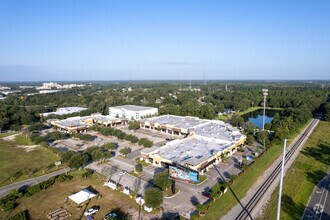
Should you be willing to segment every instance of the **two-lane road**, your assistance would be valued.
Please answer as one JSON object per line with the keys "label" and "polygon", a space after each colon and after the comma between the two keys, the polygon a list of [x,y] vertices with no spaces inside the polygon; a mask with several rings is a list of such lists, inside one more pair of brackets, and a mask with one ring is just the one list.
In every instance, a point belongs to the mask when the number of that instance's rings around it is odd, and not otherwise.
{"label": "two-lane road", "polygon": [[0,187],[0,199],[8,194],[9,194],[10,190],[17,189],[21,189],[26,188],[33,185],[40,183],[49,179],[52,177],[57,176],[61,174],[65,173],[71,170],[70,168],[65,168],[51,173],[45,174],[45,175],[29,179],[14,183],[6,186]]}
{"label": "two-lane road", "polygon": [[302,220],[323,220],[330,219],[330,192],[329,194],[330,188],[330,171],[315,187],[314,191],[311,197],[302,217]]}

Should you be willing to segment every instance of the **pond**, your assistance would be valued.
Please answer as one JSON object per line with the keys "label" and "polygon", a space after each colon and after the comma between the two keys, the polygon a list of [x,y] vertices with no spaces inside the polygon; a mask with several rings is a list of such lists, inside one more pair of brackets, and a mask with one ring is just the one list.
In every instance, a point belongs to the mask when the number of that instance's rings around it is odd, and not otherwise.
{"label": "pond", "polygon": [[[258,109],[258,110],[251,112],[248,113],[243,115],[242,116],[247,123],[247,121],[251,122],[256,126],[260,128],[262,128],[263,118],[263,109]],[[265,124],[268,123],[269,123],[273,120],[274,116],[276,113],[280,113],[280,111],[274,110],[267,110],[266,108]]]}

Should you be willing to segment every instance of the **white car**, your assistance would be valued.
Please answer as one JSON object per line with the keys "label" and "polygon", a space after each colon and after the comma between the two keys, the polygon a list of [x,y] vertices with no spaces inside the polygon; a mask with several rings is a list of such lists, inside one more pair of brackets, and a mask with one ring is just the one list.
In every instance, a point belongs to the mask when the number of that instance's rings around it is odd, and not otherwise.
{"label": "white car", "polygon": [[99,211],[99,208],[95,206],[93,206],[93,207],[87,210],[84,214],[84,216],[87,216],[92,215]]}
{"label": "white car", "polygon": [[121,171],[118,172],[119,175],[123,175],[127,173],[127,171],[125,170]]}

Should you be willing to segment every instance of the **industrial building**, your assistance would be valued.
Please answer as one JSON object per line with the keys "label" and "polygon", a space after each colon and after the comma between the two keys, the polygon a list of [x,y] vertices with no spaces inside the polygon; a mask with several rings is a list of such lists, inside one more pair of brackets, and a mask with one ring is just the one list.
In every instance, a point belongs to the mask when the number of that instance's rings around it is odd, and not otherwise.
{"label": "industrial building", "polygon": [[141,106],[131,105],[121,105],[123,106],[119,106],[109,107],[109,115],[116,118],[125,118],[129,120],[136,120],[138,121],[142,119],[143,118],[150,117],[158,115],[158,108]]}
{"label": "industrial building", "polygon": [[87,108],[81,107],[64,107],[62,108],[58,108],[56,111],[52,112],[42,113],[39,115],[46,117],[50,115],[63,115],[75,113],[80,112],[86,110],[87,110]]}
{"label": "industrial building", "polygon": [[[180,176],[187,176],[184,178],[191,178],[193,173],[201,174],[207,171],[209,166],[214,163],[220,163],[223,157],[231,155],[236,152],[238,147],[243,145],[247,137],[241,133],[238,129],[225,122],[216,120],[205,120],[193,117],[186,117],[167,115],[144,120],[141,124],[141,128],[143,124],[145,129],[154,129],[160,132],[165,132],[174,135],[179,135],[186,134],[186,138],[174,140],[161,147],[154,147],[142,150],[141,153],[141,159],[158,167],[166,166],[170,166],[170,173],[177,175],[179,169],[180,172]],[[184,169],[186,169],[186,175],[183,175]],[[158,125],[161,129],[156,129]]]}

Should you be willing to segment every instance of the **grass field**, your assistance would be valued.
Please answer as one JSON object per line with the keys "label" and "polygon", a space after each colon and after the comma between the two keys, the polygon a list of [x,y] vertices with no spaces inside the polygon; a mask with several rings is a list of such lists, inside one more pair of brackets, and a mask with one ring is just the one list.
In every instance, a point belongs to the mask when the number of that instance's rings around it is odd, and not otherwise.
{"label": "grass field", "polygon": [[[75,177],[70,181],[55,184],[47,189],[39,192],[29,197],[24,197],[18,200],[19,204],[12,213],[8,213],[0,211],[0,219],[4,219],[17,213],[24,210],[28,210],[31,219],[47,219],[46,216],[48,213],[61,207],[66,209],[73,215],[69,219],[86,219],[86,217],[80,218],[84,212],[87,205],[88,205],[87,209],[95,205],[100,206],[100,211],[94,215],[95,219],[102,219],[106,214],[115,209],[119,208],[123,211],[128,211],[130,210],[136,213],[138,209],[137,203],[132,199],[118,191],[114,191],[106,187],[102,186],[106,178],[104,178],[95,174],[89,179],[85,179],[81,177],[82,171],[76,171],[69,174]],[[68,196],[85,188],[91,186],[100,193],[100,197],[92,198],[88,204],[83,204],[79,209],[78,205],[67,199]]]}
{"label": "grass field", "polygon": [[[41,175],[46,171],[46,167],[50,165],[54,164],[55,161],[59,160],[59,157],[51,151],[42,147],[38,146],[33,146],[32,142],[21,135],[17,135],[13,140],[4,140],[3,137],[8,137],[14,134],[1,134],[0,139],[0,159],[1,163],[0,170],[0,186],[6,185],[14,182],[37,176]],[[51,169],[47,169],[47,172],[51,171]],[[24,148],[21,146],[27,146]]]}
{"label": "grass field", "polygon": [[[218,219],[223,216],[234,206],[238,203],[237,198],[242,199],[264,171],[268,168],[281,153],[282,151],[282,146],[273,146],[268,150],[260,157],[256,159],[256,162],[251,165],[248,170],[235,179],[233,183],[231,184],[230,188],[232,192],[230,190],[222,196],[217,199],[210,207],[207,211],[205,216],[199,218],[204,220],[213,219]],[[303,128],[296,133],[291,137],[296,137],[300,133]]]}
{"label": "grass field", "polygon": [[[259,107],[261,106],[257,107],[252,107],[247,109],[247,110],[240,112],[238,112],[239,115],[243,115],[248,113],[251,112],[255,111],[259,109],[263,109],[263,107]],[[283,108],[276,108],[266,107],[266,110],[283,110]]]}
{"label": "grass field", "polygon": [[[330,168],[330,122],[325,122],[321,121],[308,140],[293,166],[288,171],[284,179],[281,212],[281,219],[300,219],[316,184],[324,177]],[[264,211],[265,214],[264,219],[276,219],[276,213],[278,194],[277,196],[277,189],[272,196],[270,201],[267,207]]]}

